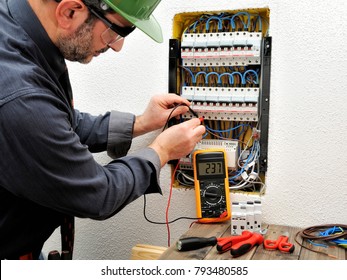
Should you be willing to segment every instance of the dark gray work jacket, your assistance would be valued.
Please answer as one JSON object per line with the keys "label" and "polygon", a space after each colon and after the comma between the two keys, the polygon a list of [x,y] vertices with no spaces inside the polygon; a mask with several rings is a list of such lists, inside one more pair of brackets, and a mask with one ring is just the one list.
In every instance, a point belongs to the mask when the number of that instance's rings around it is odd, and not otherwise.
{"label": "dark gray work jacket", "polygon": [[[0,258],[15,258],[29,252],[38,253],[47,239],[60,224],[63,214],[101,220],[112,216],[129,203],[145,193],[161,192],[158,182],[160,163],[159,157],[153,149],[146,148],[131,156],[126,156],[131,145],[133,128],[135,117],[131,114],[113,111],[99,116],[93,116],[73,109],[71,88],[65,62],[58,49],[54,46],[26,0],[0,0],[0,193]],[[105,166],[100,165],[94,159],[91,153],[105,151],[115,159]]]}

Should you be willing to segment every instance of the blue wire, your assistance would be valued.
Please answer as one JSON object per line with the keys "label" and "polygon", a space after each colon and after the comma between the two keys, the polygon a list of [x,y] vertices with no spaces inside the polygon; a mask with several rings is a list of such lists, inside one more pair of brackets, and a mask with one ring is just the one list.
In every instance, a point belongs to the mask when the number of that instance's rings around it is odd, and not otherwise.
{"label": "blue wire", "polygon": [[241,124],[239,125],[229,129],[221,130],[215,130],[211,128],[206,125],[205,126],[207,130],[215,133],[224,132],[228,132],[238,129],[239,127],[248,126],[250,125],[247,124]]}
{"label": "blue wire", "polygon": [[196,28],[197,24],[201,21],[199,20],[197,20],[193,25],[193,32],[195,33]]}
{"label": "blue wire", "polygon": [[196,29],[196,28],[198,24],[203,22],[205,20],[203,16],[202,16],[196,21],[195,22],[193,25],[194,29],[194,34]]}
{"label": "blue wire", "polygon": [[[345,232],[339,227],[335,226],[331,228],[330,228],[323,232],[319,232],[319,236],[324,236],[322,237],[329,236],[330,236],[336,233],[341,233]],[[341,239],[338,238],[331,240],[330,241],[335,243],[339,245],[347,245],[347,240]]]}
{"label": "blue wire", "polygon": [[183,69],[189,72],[192,78],[193,83],[195,84],[195,80],[196,82],[194,74],[192,72],[189,68],[183,67],[182,66]]}
{"label": "blue wire", "polygon": [[339,227],[333,226],[335,227],[330,228],[323,232],[319,232],[319,236],[329,236],[336,233],[340,233],[343,232]]}
{"label": "blue wire", "polygon": [[318,246],[326,248],[329,247],[327,245],[314,242],[313,241],[308,239],[307,241],[311,244],[315,246]]}
{"label": "blue wire", "polygon": [[259,15],[257,19],[258,20],[259,26],[259,32],[262,32],[262,19]]}
{"label": "blue wire", "polygon": [[212,72],[208,73],[205,77],[205,83],[208,84],[208,77],[213,74],[216,75],[217,75],[218,78],[217,83],[220,84],[221,84],[221,82],[219,74],[216,72]]}
{"label": "blue wire", "polygon": [[259,82],[258,73],[255,71],[251,69],[246,71],[245,71],[243,75],[244,82],[246,79],[247,78],[245,78],[248,73],[253,73],[255,75],[256,79],[256,80],[255,84],[259,84]]}
{"label": "blue wire", "polygon": [[244,124],[241,126],[243,126],[241,131],[240,132],[235,138],[238,139],[239,139],[239,138],[245,130],[245,127],[252,127],[248,124]]}
{"label": "blue wire", "polygon": [[234,181],[230,179],[229,178],[229,183],[233,184],[234,185],[238,184]]}
{"label": "blue wire", "polygon": [[[247,166],[248,163],[252,161],[253,161],[254,158],[259,155],[259,149],[258,144],[259,144],[257,140],[255,140],[253,145],[252,146],[250,153],[243,165],[243,166]],[[241,175],[244,171],[245,169],[242,167],[238,173],[234,176],[229,179],[230,180],[232,180],[236,178]],[[256,150],[256,151],[254,155],[253,155],[255,148]]]}
{"label": "blue wire", "polygon": [[197,78],[200,74],[204,74],[206,78],[206,75],[207,73],[203,71],[198,71],[200,72],[196,73],[195,77],[195,81],[196,83]]}
{"label": "blue wire", "polygon": [[226,75],[229,76],[229,84],[232,85],[234,84],[234,79],[232,74],[230,73],[222,73],[219,77],[221,81],[221,78]]}
{"label": "blue wire", "polygon": [[236,71],[237,72],[233,72],[232,75],[234,75],[238,74],[240,76],[241,80],[241,82],[243,85],[246,84],[246,83],[243,76],[240,72]]}
{"label": "blue wire", "polygon": [[221,19],[215,16],[212,16],[207,20],[206,25],[206,31],[210,30],[209,29],[209,23],[210,21],[216,19],[214,20],[218,20],[218,30],[220,31],[222,28],[222,23]]}
{"label": "blue wire", "polygon": [[248,28],[250,24],[250,14],[246,12],[239,12],[237,13],[233,16],[232,17],[230,20],[230,22],[232,26],[232,27],[234,30],[236,26],[235,25],[234,18],[240,15],[244,15],[248,16],[248,21],[247,26],[242,20],[244,27],[244,29],[248,29]]}
{"label": "blue wire", "polygon": [[223,137],[223,136],[220,126],[220,122],[217,122],[217,124],[220,138],[221,137]]}
{"label": "blue wire", "polygon": [[243,173],[241,172],[240,172],[234,176],[230,178],[229,177],[229,182],[230,182],[234,181],[232,180],[238,177]]}

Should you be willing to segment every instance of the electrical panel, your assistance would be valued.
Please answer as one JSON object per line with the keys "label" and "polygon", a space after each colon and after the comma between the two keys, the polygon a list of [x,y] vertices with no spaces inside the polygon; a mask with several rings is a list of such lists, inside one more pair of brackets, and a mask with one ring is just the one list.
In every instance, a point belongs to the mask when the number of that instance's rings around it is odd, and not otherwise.
{"label": "electrical panel", "polygon": [[[263,192],[265,184],[265,175],[267,168],[267,152],[270,86],[271,46],[271,37],[268,36],[270,11],[266,8],[256,9],[182,13],[175,15],[173,22],[173,37],[170,41],[169,52],[169,92],[178,94],[187,99],[191,102],[191,108],[199,117],[203,117],[206,133],[201,141],[196,145],[195,150],[218,149],[225,149],[227,160],[230,190],[240,190],[248,192]],[[192,155],[188,155],[174,163],[178,165],[175,176],[175,186],[194,187]],[[196,117],[189,111],[181,117],[181,122]]]}

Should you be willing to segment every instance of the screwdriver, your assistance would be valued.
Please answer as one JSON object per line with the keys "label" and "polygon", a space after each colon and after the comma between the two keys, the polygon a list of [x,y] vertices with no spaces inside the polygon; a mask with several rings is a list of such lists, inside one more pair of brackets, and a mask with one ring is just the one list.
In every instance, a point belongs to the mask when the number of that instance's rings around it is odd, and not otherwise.
{"label": "screwdriver", "polygon": [[180,251],[185,251],[194,250],[209,246],[213,246],[217,244],[217,238],[215,237],[204,238],[202,237],[188,237],[186,238],[185,238],[178,240],[176,244],[176,248]]}

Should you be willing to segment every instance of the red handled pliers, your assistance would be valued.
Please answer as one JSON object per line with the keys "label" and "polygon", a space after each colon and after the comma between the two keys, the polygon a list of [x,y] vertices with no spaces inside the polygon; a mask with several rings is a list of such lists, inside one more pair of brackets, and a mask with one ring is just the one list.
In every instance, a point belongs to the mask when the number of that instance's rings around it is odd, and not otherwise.
{"label": "red handled pliers", "polygon": [[230,251],[230,253],[233,257],[237,257],[242,255],[249,251],[250,250],[256,245],[260,245],[262,243],[264,239],[262,235],[258,233],[253,233],[249,231],[244,231],[243,230],[242,235],[236,236],[232,236],[228,237],[218,238],[217,247],[217,251],[220,253],[227,252],[225,251]]}
{"label": "red handled pliers", "polygon": [[217,252],[222,253],[229,251],[234,257],[239,256],[247,252],[252,249],[256,245],[260,245],[264,240],[262,235],[258,233],[253,233],[249,231],[243,231],[241,235],[237,236],[221,237],[222,238],[212,237],[207,238],[199,237],[190,237],[179,239],[176,244],[177,250],[182,251],[186,251],[199,249],[204,247],[217,245]]}
{"label": "red handled pliers", "polygon": [[264,240],[264,248],[268,250],[279,250],[282,252],[288,253],[292,253],[295,249],[295,248],[294,244],[288,242],[289,233],[287,232],[279,236],[277,240],[267,240],[269,239]]}
{"label": "red handled pliers", "polygon": [[234,236],[232,236],[217,238],[217,247],[216,245],[217,250],[219,253],[223,253],[227,251],[231,250],[232,246],[243,241],[247,240],[252,237],[253,233],[249,231],[244,231],[243,230],[242,235]]}

